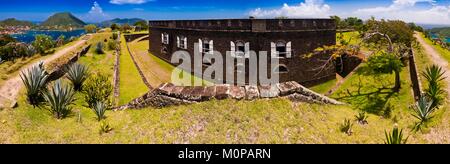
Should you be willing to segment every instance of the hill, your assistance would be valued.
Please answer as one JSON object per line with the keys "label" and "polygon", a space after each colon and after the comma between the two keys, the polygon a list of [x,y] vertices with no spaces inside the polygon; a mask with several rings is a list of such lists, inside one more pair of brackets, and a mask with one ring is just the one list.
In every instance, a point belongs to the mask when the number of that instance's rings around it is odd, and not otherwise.
{"label": "hill", "polygon": [[87,24],[70,13],[68,12],[64,12],[62,13],[57,13],[51,16],[45,21],[40,25],[43,26],[58,26],[75,27],[82,27]]}
{"label": "hill", "polygon": [[33,26],[33,23],[29,21],[24,21],[18,20],[14,18],[9,18],[7,19],[6,19],[2,21],[0,21],[0,26]]}
{"label": "hill", "polygon": [[438,34],[438,35],[443,37],[450,38],[450,27],[444,27],[440,28],[434,28],[429,30],[430,32],[434,34]]}
{"label": "hill", "polygon": [[134,24],[139,21],[143,21],[145,19],[135,18],[126,18],[122,19],[118,18],[115,18],[115,19],[104,21],[99,24],[99,26],[106,27],[108,27],[115,23],[116,24],[120,25],[125,24],[133,25]]}

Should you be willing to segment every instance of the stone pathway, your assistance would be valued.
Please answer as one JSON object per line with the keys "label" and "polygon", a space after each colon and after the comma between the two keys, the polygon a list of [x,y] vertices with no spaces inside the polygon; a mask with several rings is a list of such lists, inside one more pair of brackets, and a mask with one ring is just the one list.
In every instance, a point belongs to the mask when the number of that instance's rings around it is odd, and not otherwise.
{"label": "stone pathway", "polygon": [[[415,32],[414,36],[418,39],[416,40],[421,44],[424,49],[426,54],[429,56],[434,63],[435,64],[441,67],[446,70],[445,77],[448,77],[444,80],[447,84],[446,92],[450,93],[450,74],[450,70],[448,66],[448,61],[441,57],[441,56],[431,45],[427,44],[420,34]],[[429,142],[434,143],[450,143],[450,117],[448,113],[450,111],[446,111],[444,114],[443,118],[442,123],[438,125],[440,127],[436,128],[432,128],[430,132],[431,133],[426,134],[426,138]],[[450,95],[450,94],[448,94],[449,96],[448,100],[450,100]],[[441,109],[444,110],[449,110],[447,109]]]}
{"label": "stone pathway", "polygon": [[[0,85],[0,109],[14,106],[19,92],[22,86],[23,85],[19,74],[16,76],[11,78],[6,81],[5,82],[1,87]],[[88,36],[87,38],[83,38],[83,39],[78,41],[74,44],[73,45],[60,50],[51,55],[47,58],[43,60],[41,60],[45,63],[55,60],[64,55],[74,50],[85,43],[89,38]],[[35,65],[39,63],[39,61],[22,68],[20,71],[23,71],[30,68]]]}

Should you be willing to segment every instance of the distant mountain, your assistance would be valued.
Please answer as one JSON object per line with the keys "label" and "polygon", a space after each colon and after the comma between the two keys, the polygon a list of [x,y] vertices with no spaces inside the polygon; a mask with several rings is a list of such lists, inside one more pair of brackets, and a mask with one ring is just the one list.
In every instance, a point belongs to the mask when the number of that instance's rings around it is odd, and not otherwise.
{"label": "distant mountain", "polygon": [[70,13],[68,12],[63,12],[61,13],[57,13],[49,17],[47,20],[40,24],[42,26],[49,26],[47,27],[53,26],[57,26],[76,27],[82,27],[87,24]]}
{"label": "distant mountain", "polygon": [[9,18],[7,19],[6,19],[2,21],[0,21],[0,26],[33,26],[33,23],[29,21],[23,21],[17,20],[14,18]]}
{"label": "distant mountain", "polygon": [[115,23],[116,24],[120,25],[127,24],[132,25],[139,21],[143,21],[145,19],[135,18],[125,18],[123,19],[118,18],[114,19],[101,22],[99,25],[100,26],[104,27],[108,27]]}
{"label": "distant mountain", "polygon": [[429,30],[430,29],[436,28],[449,27],[450,25],[443,25],[429,24],[415,24],[419,26],[420,26],[425,29]]}
{"label": "distant mountain", "polygon": [[434,28],[427,31],[429,31],[434,34],[436,34],[442,37],[450,38],[450,27],[442,27],[440,28]]}

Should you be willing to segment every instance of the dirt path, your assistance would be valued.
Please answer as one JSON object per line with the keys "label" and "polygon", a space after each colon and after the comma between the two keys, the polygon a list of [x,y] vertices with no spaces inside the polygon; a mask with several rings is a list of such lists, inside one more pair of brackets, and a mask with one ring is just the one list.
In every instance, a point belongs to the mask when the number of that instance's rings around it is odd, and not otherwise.
{"label": "dirt path", "polygon": [[[431,143],[450,143],[450,116],[449,111],[444,111],[442,123],[441,123],[437,126],[431,129],[430,133],[429,133],[425,135],[425,139],[429,141]],[[446,92],[450,93],[450,74],[450,70],[448,66],[448,61],[441,57],[441,56],[432,46],[425,42],[425,41],[419,33],[415,33],[414,35],[417,39],[417,41],[421,44],[425,51],[434,63],[435,64],[441,67],[446,70],[445,75],[446,78],[445,81],[447,84]],[[447,100],[450,100],[450,96],[450,94],[449,93],[449,97]],[[449,110],[447,109],[442,109],[445,110]]]}
{"label": "dirt path", "polygon": [[[9,79],[1,86],[0,87],[0,108],[4,107],[8,107],[10,106],[12,102],[16,101],[18,93],[19,93],[20,89],[22,86],[22,82],[19,74]],[[60,50],[51,55],[47,58],[42,60],[45,64],[56,59],[74,50],[85,43],[87,39],[81,39],[74,44],[70,46]],[[33,63],[25,67],[20,70],[21,71],[31,68],[32,66],[37,64],[40,61]]]}

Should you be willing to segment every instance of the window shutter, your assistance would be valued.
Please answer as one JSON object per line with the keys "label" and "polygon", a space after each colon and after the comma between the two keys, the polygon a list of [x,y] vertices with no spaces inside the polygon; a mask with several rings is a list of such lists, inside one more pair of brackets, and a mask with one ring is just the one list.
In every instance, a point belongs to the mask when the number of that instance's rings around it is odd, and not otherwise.
{"label": "window shutter", "polygon": [[245,58],[249,58],[250,56],[250,44],[251,43],[247,42],[245,44]]}
{"label": "window shutter", "polygon": [[210,52],[212,55],[214,50],[213,47],[213,40],[210,40],[209,45],[210,43]]}
{"label": "window shutter", "polygon": [[286,53],[286,58],[291,58],[292,52],[291,44],[293,43],[289,42],[286,44],[286,49],[287,53],[286,51],[287,55]]}
{"label": "window shutter", "polygon": [[187,49],[187,37],[184,37],[183,41],[184,39],[184,48]]}
{"label": "window shutter", "polygon": [[203,44],[201,39],[200,38],[198,43],[199,45],[199,52],[202,53],[203,51]]}
{"label": "window shutter", "polygon": [[234,57],[236,56],[235,52],[236,50],[235,43],[232,41],[230,41],[231,52],[231,56]]}
{"label": "window shutter", "polygon": [[180,45],[180,38],[181,37],[177,36],[177,47],[180,48],[181,48]]}
{"label": "window shutter", "polygon": [[161,43],[165,43],[164,40],[164,35],[165,34],[161,33]]}
{"label": "window shutter", "polygon": [[276,53],[276,44],[273,42],[271,42],[271,55],[272,57],[276,57],[277,56]]}

